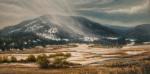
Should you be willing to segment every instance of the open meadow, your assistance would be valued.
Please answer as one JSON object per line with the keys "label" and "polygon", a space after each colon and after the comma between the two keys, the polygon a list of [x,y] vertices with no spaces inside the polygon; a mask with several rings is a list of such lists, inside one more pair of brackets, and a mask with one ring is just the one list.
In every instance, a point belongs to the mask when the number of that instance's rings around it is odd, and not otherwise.
{"label": "open meadow", "polygon": [[[0,63],[0,74],[150,74],[150,46],[148,45],[130,46],[126,46],[122,48],[114,48],[94,47],[90,47],[94,45],[90,44],[77,44],[75,45],[63,45],[59,46],[51,45],[47,46],[44,48],[40,47],[36,47],[31,49],[27,49],[23,51],[10,51],[0,52],[0,57],[4,59],[4,57],[8,59]],[[39,68],[39,64],[29,59],[29,56],[33,55],[36,59],[37,58],[41,55],[45,55],[49,61],[53,60],[57,58],[61,58],[65,56],[65,61],[70,62],[68,63],[63,63],[55,63],[55,66],[49,65],[51,66],[45,69]],[[13,56],[15,59],[15,61],[10,60]],[[26,61],[24,60],[28,59],[28,61]],[[49,64],[51,63],[50,61]],[[59,64],[59,68],[58,65],[58,64]],[[1,62],[1,58],[0,60]]]}

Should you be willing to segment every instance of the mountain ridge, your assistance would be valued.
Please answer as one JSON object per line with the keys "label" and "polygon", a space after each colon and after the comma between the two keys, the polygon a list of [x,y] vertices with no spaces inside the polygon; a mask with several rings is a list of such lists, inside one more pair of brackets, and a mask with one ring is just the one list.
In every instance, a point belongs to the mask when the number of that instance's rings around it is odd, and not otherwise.
{"label": "mountain ridge", "polygon": [[126,37],[133,38],[137,39],[138,41],[145,42],[150,41],[150,24],[141,24],[143,25],[139,25],[129,30],[126,36]]}
{"label": "mountain ridge", "polygon": [[[62,34],[63,32],[67,35],[70,33],[65,31],[63,27],[61,26],[59,26],[56,24],[51,22],[51,20],[46,17],[48,16],[39,16],[41,17],[30,20],[24,21],[17,25],[11,27],[3,28],[5,29],[1,30],[1,34],[4,35],[13,33],[18,32],[24,32],[41,33],[45,31],[47,32],[51,32],[51,34],[57,32],[59,30],[60,30]],[[81,17],[76,17],[72,16],[70,17],[81,25],[83,26],[81,30],[86,30],[84,31],[85,33],[88,32],[93,35],[95,36],[100,35],[98,36],[99,38],[101,34],[101,36],[111,35],[115,35],[115,32],[111,31],[111,29],[101,25],[101,24],[96,23],[89,20],[85,18]],[[72,35],[75,33],[71,32],[73,30],[69,30],[72,34]],[[65,29],[69,29],[67,28],[66,27],[66,26],[62,26],[64,27],[65,27]],[[79,34],[76,35],[80,36]],[[74,37],[76,36],[71,36]],[[88,36],[88,33],[87,34]]]}

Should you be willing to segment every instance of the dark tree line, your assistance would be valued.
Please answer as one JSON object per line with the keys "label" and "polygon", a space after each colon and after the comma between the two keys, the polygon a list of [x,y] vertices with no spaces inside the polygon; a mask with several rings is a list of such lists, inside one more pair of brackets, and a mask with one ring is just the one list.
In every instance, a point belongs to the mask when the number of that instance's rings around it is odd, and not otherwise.
{"label": "dark tree line", "polygon": [[104,46],[111,47],[121,47],[127,44],[128,42],[125,37],[120,37],[117,39],[109,39],[105,38],[98,41],[93,42],[96,44],[100,44]]}
{"label": "dark tree line", "polygon": [[43,46],[44,47],[49,44],[63,44],[67,42],[63,41],[56,41],[52,40],[44,39],[43,38],[36,35],[32,33],[19,33],[17,34],[13,34],[5,36],[4,34],[4,36],[0,36],[0,50],[3,51],[9,51],[11,49],[17,49],[22,50],[26,48],[32,48],[36,46]]}

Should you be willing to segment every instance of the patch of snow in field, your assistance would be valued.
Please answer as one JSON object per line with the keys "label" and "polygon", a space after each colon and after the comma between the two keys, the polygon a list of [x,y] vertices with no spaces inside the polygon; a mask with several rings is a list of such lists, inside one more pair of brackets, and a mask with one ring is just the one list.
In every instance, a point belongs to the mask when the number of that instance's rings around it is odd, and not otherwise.
{"label": "patch of snow in field", "polygon": [[101,56],[106,58],[109,57],[107,58],[113,57],[122,56],[120,55],[116,55],[118,54],[114,55],[101,55]]}
{"label": "patch of snow in field", "polygon": [[146,51],[126,51],[125,53],[129,55],[136,55],[144,53]]}

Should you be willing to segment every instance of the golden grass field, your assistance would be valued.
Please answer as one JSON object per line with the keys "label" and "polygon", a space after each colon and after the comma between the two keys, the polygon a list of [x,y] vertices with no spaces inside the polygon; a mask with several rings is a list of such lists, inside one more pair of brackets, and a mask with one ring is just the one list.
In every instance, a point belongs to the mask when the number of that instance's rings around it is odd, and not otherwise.
{"label": "golden grass field", "polygon": [[[18,53],[22,51],[14,52],[9,52],[1,53],[0,56],[12,56],[12,55],[18,58],[25,58],[27,55],[32,54],[36,56],[36,55],[41,54],[40,52],[36,53],[33,51],[35,51],[34,49],[37,49],[48,55],[51,54],[58,52],[65,52],[70,53],[73,55],[67,60],[70,62],[82,64],[81,66],[77,66],[68,68],[56,68],[40,69],[36,64],[32,63],[22,63],[24,64],[16,63],[8,63],[0,64],[0,74],[150,74],[150,46],[148,45],[133,46],[121,48],[110,48],[112,49],[106,48],[96,48],[92,47],[92,48],[85,45],[80,45],[82,46],[74,47],[70,47],[66,48],[61,47],[56,49],[50,50],[51,49],[50,47],[44,48],[34,48],[31,53],[31,50],[25,51],[21,52],[23,53]],[[43,49],[45,51],[43,51],[39,49]],[[27,53],[30,52],[29,54]],[[21,56],[23,57],[18,57]],[[52,48],[54,48],[53,46]],[[51,51],[48,51],[49,50]]]}

